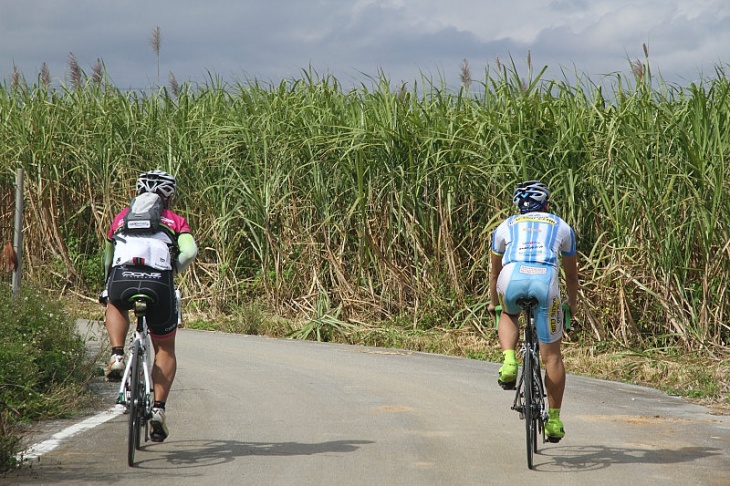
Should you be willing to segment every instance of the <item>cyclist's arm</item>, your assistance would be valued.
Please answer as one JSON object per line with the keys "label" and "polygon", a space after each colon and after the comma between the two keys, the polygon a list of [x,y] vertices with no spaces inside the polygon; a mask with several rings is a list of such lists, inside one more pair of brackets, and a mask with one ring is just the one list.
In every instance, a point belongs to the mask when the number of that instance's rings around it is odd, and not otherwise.
{"label": "cyclist's arm", "polygon": [[490,301],[489,310],[493,311],[496,306],[499,305],[499,301],[497,291],[497,281],[502,268],[502,257],[503,256],[491,251],[491,267],[489,281]]}
{"label": "cyclist's arm", "polygon": [[109,276],[113,260],[114,252],[114,247],[111,241],[107,240],[106,243],[103,259],[104,269],[104,281],[106,282]]}
{"label": "cyclist's arm", "polygon": [[577,296],[579,288],[577,253],[572,255],[562,257],[562,264],[566,281],[566,289],[568,297],[568,304],[569,304],[572,316],[576,316],[577,306]]}
{"label": "cyclist's arm", "polygon": [[183,271],[189,267],[197,255],[198,249],[196,242],[190,233],[183,233],[179,235],[177,242],[179,250],[179,254],[177,260],[177,269],[178,273]]}

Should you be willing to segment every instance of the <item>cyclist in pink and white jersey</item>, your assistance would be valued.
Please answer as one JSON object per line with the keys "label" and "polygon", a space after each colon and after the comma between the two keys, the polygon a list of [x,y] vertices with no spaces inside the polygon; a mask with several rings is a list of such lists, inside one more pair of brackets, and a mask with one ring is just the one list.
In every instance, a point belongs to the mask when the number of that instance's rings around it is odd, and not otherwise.
{"label": "cyclist in pink and white jersey", "polygon": [[178,324],[179,309],[173,280],[174,274],[181,272],[189,266],[197,255],[197,245],[191,234],[187,221],[181,216],[168,209],[176,189],[176,179],[171,175],[158,169],[140,174],[136,184],[137,194],[155,193],[165,202],[159,220],[160,231],[143,235],[124,234],[124,217],[130,210],[126,208],[116,215],[108,232],[104,258],[106,288],[100,297],[100,302],[106,306],[105,321],[112,350],[111,359],[106,371],[107,379],[120,380],[124,371],[124,346],[130,323],[128,311],[132,308],[131,296],[142,291],[153,294],[157,301],[149,308],[146,318],[155,353],[155,360],[152,372],[154,391],[153,415],[150,420],[150,439],[161,443],[169,434],[165,418],[166,401],[176,373],[175,336]]}
{"label": "cyclist in pink and white jersey", "polygon": [[498,336],[503,352],[503,364],[499,371],[498,383],[505,389],[515,389],[518,368],[515,352],[519,336],[518,319],[522,309],[516,304],[517,298],[534,297],[539,302],[535,312],[535,321],[541,354],[545,368],[545,383],[549,402],[548,421],[545,426],[548,437],[555,442],[566,435],[560,417],[560,411],[565,385],[565,372],[561,351],[563,320],[559,286],[559,261],[562,261],[566,282],[566,287],[571,314],[575,315],[579,285],[575,234],[572,228],[557,215],[550,213],[549,190],[546,185],[538,181],[532,180],[518,184],[514,191],[513,200],[521,213],[511,216],[499,225],[493,234],[490,280],[490,302],[489,309],[492,313],[497,305],[502,305],[502,310],[498,326]]}

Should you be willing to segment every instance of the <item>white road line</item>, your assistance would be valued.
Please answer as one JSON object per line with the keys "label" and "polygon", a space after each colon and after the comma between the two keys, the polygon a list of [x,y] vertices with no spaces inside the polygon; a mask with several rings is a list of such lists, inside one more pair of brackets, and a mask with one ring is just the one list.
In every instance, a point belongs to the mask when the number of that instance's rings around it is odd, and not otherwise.
{"label": "white road line", "polygon": [[77,424],[75,424],[55,434],[49,439],[33,445],[16,455],[16,459],[21,463],[39,460],[43,454],[51,451],[61,444],[61,442],[77,434],[93,428],[110,420],[123,412],[123,407],[119,406],[114,406],[113,408],[99,413]]}

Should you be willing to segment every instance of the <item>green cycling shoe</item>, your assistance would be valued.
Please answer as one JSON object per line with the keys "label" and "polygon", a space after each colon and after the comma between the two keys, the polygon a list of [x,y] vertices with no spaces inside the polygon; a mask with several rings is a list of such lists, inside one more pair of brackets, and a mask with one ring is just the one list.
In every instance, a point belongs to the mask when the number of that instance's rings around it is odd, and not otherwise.
{"label": "green cycling shoe", "polygon": [[560,441],[565,435],[564,427],[562,421],[557,417],[550,417],[545,424],[545,431],[548,441],[552,443],[556,443]]}
{"label": "green cycling shoe", "polygon": [[506,362],[500,367],[499,371],[498,384],[505,390],[514,390],[516,383],[518,371],[518,366],[517,362]]}

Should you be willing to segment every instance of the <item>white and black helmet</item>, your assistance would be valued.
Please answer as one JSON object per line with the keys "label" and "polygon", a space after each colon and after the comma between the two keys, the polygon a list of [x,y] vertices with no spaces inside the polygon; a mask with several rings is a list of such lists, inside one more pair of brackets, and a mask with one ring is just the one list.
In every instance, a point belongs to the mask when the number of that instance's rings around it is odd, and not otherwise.
{"label": "white and black helmet", "polygon": [[153,170],[140,174],[136,184],[137,195],[147,192],[154,192],[164,198],[169,198],[175,193],[176,187],[176,181],[175,177],[161,170]]}
{"label": "white and black helmet", "polygon": [[533,211],[537,211],[544,208],[549,201],[550,192],[547,186],[541,182],[536,180],[531,180],[520,183],[516,186],[513,195],[513,202],[519,209],[521,214]]}

